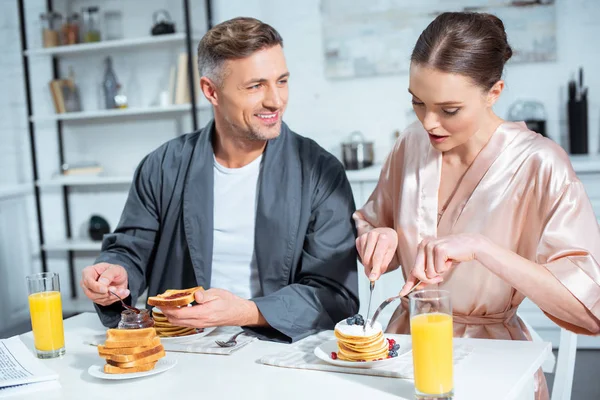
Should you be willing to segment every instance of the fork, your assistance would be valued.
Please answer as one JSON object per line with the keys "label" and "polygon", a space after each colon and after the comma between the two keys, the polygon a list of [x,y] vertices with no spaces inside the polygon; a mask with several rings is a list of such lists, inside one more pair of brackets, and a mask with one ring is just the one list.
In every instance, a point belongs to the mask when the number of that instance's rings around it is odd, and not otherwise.
{"label": "fork", "polygon": [[373,316],[370,322],[370,326],[372,327],[375,321],[383,309],[392,302],[402,297],[407,296],[418,287],[419,287],[422,282],[418,281],[410,290],[406,295],[402,296],[399,295],[391,297],[381,303],[381,304],[377,309],[373,315]]}
{"label": "fork", "polygon": [[124,308],[131,310],[137,314],[139,314],[141,311],[135,307],[130,306],[126,304],[122,298],[112,291],[110,291],[108,292],[115,296],[119,299]]}
{"label": "fork", "polygon": [[232,336],[229,340],[225,341],[216,340],[215,343],[221,347],[227,348],[230,347],[237,345],[237,341],[236,338],[240,335],[244,333],[246,331],[241,331]]}

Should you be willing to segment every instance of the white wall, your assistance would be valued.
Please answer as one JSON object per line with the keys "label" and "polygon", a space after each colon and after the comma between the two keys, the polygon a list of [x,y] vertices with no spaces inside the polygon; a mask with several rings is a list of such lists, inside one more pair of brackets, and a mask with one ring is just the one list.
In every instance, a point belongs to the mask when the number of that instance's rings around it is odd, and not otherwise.
{"label": "white wall", "polygon": [[[31,188],[32,171],[30,166],[28,134],[25,103],[25,96],[16,1],[4,1],[0,7],[0,46],[2,57],[0,57],[0,86],[2,90],[0,97],[0,172],[0,193],[10,193],[7,189],[27,184]],[[25,276],[40,268],[34,249],[37,242],[33,197],[31,190],[0,196],[0,332],[28,320],[27,292]]]}
{"label": "white wall", "polygon": [[[327,80],[324,75],[324,61],[319,0],[287,1],[275,0],[229,0],[214,2],[215,23],[240,15],[253,16],[273,25],[282,35],[290,74],[290,101],[285,119],[291,127],[299,133],[315,138],[325,147],[339,156],[339,145],[352,130],[359,130],[376,143],[376,159],[382,161],[391,147],[393,130],[404,128],[409,122],[411,103],[407,90],[408,80],[407,75],[341,80]],[[582,65],[587,73],[585,78],[590,88],[590,147],[596,154],[600,149],[600,73],[600,46],[593,41],[600,35],[600,2],[589,0],[557,0],[557,20],[558,62],[521,65],[513,64],[507,67],[505,77],[508,87],[495,109],[501,117],[507,117],[508,108],[516,100],[522,98],[533,98],[543,102],[548,113],[548,131],[553,138],[560,138],[566,131],[564,108],[566,103],[565,88],[572,72]]]}

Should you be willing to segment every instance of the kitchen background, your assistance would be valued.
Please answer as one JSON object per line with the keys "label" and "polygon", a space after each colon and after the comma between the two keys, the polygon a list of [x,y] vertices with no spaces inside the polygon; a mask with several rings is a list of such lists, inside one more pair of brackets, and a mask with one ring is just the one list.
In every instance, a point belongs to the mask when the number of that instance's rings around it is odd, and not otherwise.
{"label": "kitchen background", "polygon": [[[144,155],[172,137],[193,130],[192,107],[187,83],[185,1],[153,0],[100,0],[92,1],[0,0],[0,171],[0,293],[0,333],[28,321],[25,275],[42,269],[42,251],[48,270],[60,272],[66,314],[93,309],[79,290],[80,269],[92,263],[101,245],[92,239],[117,225],[133,170]],[[253,16],[273,25],[282,34],[290,75],[290,102],[284,119],[295,132],[311,137],[342,160],[342,146],[356,130],[373,146],[373,167],[348,172],[359,207],[374,188],[380,165],[391,148],[397,132],[413,121],[406,70],[410,48],[438,5],[457,9],[483,5],[505,17],[510,42],[523,52],[505,68],[506,89],[495,109],[505,119],[529,117],[544,121],[546,134],[568,149],[575,143],[569,137],[567,110],[570,80],[579,81],[580,69],[587,92],[587,138],[574,149],[587,153],[572,158],[600,217],[600,46],[596,41],[600,34],[600,0],[512,1],[505,0],[423,1],[409,8],[409,1],[267,0],[188,1],[192,53],[207,28],[208,8],[214,24],[239,15]],[[91,33],[81,26],[81,38],[95,40],[97,28],[101,41],[50,48],[56,39],[48,22],[55,17],[46,13],[48,2],[64,17],[55,23],[60,27],[74,11],[93,23]],[[557,343],[559,330],[529,302],[520,311],[544,339]],[[400,274],[386,275],[373,302],[396,293],[403,283]],[[117,110],[106,111],[103,83],[118,92]],[[197,126],[202,127],[212,115],[201,97],[197,98]],[[586,337],[579,339],[580,348],[597,348],[600,340]],[[582,137],[583,124],[571,129],[575,140]],[[54,81],[53,58],[58,78],[72,78],[75,86],[65,81]],[[24,19],[25,45],[21,40],[20,10]],[[150,36],[153,28],[155,33],[170,32],[173,22],[175,34]],[[357,21],[356,14],[365,15],[365,8],[371,14]],[[517,8],[511,3],[537,3]],[[369,288],[362,280],[361,295]],[[526,113],[517,116],[513,112],[524,108]],[[152,16],[159,9],[169,13]],[[61,164],[68,165],[61,175]]]}

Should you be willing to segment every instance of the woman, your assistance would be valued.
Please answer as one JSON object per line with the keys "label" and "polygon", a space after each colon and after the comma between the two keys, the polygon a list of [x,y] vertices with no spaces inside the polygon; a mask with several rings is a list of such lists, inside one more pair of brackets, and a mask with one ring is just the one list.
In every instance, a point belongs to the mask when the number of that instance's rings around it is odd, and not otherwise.
{"label": "woman", "polygon": [[[505,62],[513,55],[502,23],[496,16],[473,13],[446,13],[437,17],[423,32],[416,43],[411,59],[409,91],[419,120],[403,132],[385,163],[377,186],[367,202],[354,216],[358,231],[357,248],[369,279],[376,280],[382,274],[401,266],[406,282],[400,294],[404,294],[418,282],[450,291],[453,305],[455,337],[464,337],[526,340],[530,337],[523,323],[515,314],[518,306],[526,296],[535,303],[558,325],[581,334],[597,334],[600,330],[600,230],[588,198],[564,151],[552,141],[527,129],[524,123],[505,122],[491,110],[505,86],[501,78]],[[389,322],[388,332],[409,333],[407,302],[404,298]],[[548,393],[543,374],[538,371],[537,399],[548,398]]]}

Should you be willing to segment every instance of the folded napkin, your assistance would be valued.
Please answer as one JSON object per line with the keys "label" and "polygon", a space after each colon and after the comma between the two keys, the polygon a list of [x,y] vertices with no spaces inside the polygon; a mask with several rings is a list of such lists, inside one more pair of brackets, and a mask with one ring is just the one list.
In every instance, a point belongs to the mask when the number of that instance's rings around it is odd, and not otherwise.
{"label": "folded napkin", "polygon": [[211,354],[230,355],[244,347],[258,338],[244,334],[237,337],[237,345],[226,348],[222,348],[215,343],[215,340],[226,341],[236,333],[240,331],[240,327],[231,329],[229,328],[218,328],[207,335],[199,338],[191,337],[183,337],[173,341],[161,341],[166,351],[180,352],[197,353]]}
{"label": "folded napkin", "polygon": [[[288,368],[305,369],[356,374],[389,377],[408,379],[414,379],[414,374],[412,360],[412,352],[403,353],[395,360],[388,365],[371,368],[362,368],[342,367],[327,363],[314,355],[314,349],[323,343],[330,340],[335,339],[332,331],[325,331],[307,338],[297,343],[291,351],[287,351],[271,355],[264,356],[258,361],[263,364]],[[467,357],[474,350],[469,346],[455,344],[453,349],[454,363],[456,365]],[[386,336],[393,337],[393,335],[387,335]]]}
{"label": "folded napkin", "polygon": [[[194,336],[184,336],[177,338],[165,338],[160,341],[166,351],[226,355],[230,355],[244,347],[248,344],[258,339],[248,334],[243,334],[237,337],[237,345],[226,348],[222,348],[215,343],[215,340],[226,341],[241,329],[237,327],[219,327],[205,336],[200,337]],[[83,343],[96,346],[104,343],[106,339],[106,335],[95,335]]]}

